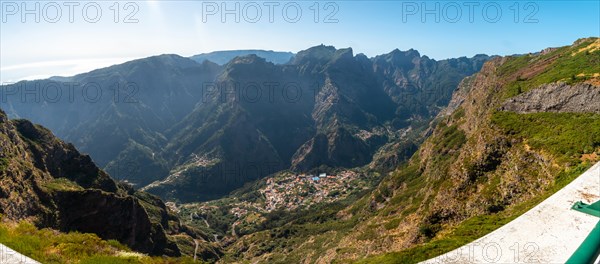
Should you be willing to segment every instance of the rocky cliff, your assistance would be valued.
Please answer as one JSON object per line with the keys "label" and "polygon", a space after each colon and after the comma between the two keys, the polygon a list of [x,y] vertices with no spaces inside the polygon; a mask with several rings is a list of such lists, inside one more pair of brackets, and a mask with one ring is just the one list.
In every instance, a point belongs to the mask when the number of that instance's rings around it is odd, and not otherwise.
{"label": "rocky cliff", "polygon": [[96,234],[103,239],[115,239],[135,250],[153,255],[179,256],[182,252],[172,235],[182,234],[190,240],[194,237],[202,239],[201,234],[178,225],[178,219],[169,213],[161,201],[147,194],[135,192],[131,188],[118,184],[94,164],[89,156],[80,154],[72,144],[65,143],[55,137],[49,130],[25,120],[9,120],[4,112],[0,109],[0,212],[6,220],[18,221],[25,220],[33,222],[39,227],[48,227],[63,231],[76,231]]}
{"label": "rocky cliff", "polygon": [[[439,114],[430,136],[407,165],[403,166],[381,184],[368,200],[366,210],[375,211],[377,216],[359,225],[355,233],[345,238],[340,244],[361,244],[361,248],[368,248],[369,255],[375,252],[397,251],[364,260],[370,263],[392,260],[399,263],[419,261],[436,255],[489,232],[522,213],[567,183],[597,160],[600,147],[599,85],[600,51],[585,52],[586,48],[595,46],[600,41],[596,38],[578,40],[573,45],[555,49],[542,53],[496,58],[486,63],[480,72],[471,77],[465,78],[454,93],[448,108]],[[361,241],[360,235],[375,230],[380,238]],[[348,254],[344,257],[354,258],[358,254]]]}
{"label": "rocky cliff", "polygon": [[599,87],[588,83],[578,83],[574,85],[569,85],[563,82],[544,85],[535,89],[512,98],[503,103],[500,109],[504,111],[510,111],[520,113],[554,112],[591,113],[600,113],[600,91]]}

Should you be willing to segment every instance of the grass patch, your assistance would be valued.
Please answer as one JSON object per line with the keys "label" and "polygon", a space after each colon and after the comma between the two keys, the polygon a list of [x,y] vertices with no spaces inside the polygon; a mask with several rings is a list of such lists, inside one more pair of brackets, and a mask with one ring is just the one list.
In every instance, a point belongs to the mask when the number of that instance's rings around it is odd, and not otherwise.
{"label": "grass patch", "polygon": [[434,152],[441,153],[442,155],[448,153],[461,147],[466,141],[466,137],[463,131],[457,128],[459,127],[455,124],[448,127],[445,122],[440,122],[437,129],[441,130],[440,135],[435,137],[433,143],[435,144],[434,148]]}
{"label": "grass patch", "polygon": [[65,178],[57,178],[43,184],[43,188],[44,187],[50,191],[66,192],[69,191],[80,191],[84,189],[81,186],[76,183]]}
{"label": "grass patch", "polygon": [[600,147],[600,115],[596,114],[580,113],[543,113],[521,114],[509,112],[495,112],[492,116],[492,122],[496,125],[503,129],[505,133],[523,138],[527,144],[534,148],[546,150],[556,157],[561,162],[570,162],[576,164],[580,162],[581,154],[591,153]]}
{"label": "grass patch", "polygon": [[465,112],[464,108],[460,107],[457,109],[456,109],[452,115],[452,119],[457,120],[458,120],[465,116]]}
{"label": "grass patch", "polygon": [[364,230],[357,236],[357,240],[372,240],[377,238],[378,236],[378,235],[375,229],[377,228],[374,226],[369,226]]}
{"label": "grass patch", "polygon": [[125,257],[104,256],[94,256],[89,258],[88,258],[78,263],[83,264],[102,264],[106,263],[117,264],[125,264],[136,263],[140,263],[137,257],[131,257],[123,258]]}
{"label": "grass patch", "polygon": [[577,51],[592,44],[596,39],[585,41],[574,47],[562,47],[543,55],[529,55],[517,56],[509,58],[498,70],[499,76],[509,76],[532,65],[537,61],[544,61],[554,57],[558,57],[540,73],[528,79],[521,76],[516,76],[516,79],[510,81],[507,86],[508,88],[505,97],[509,98],[538,87],[543,84],[546,84],[561,81],[571,84],[582,82],[588,79],[595,73],[600,73],[600,52],[597,51],[593,52],[586,51],[573,54]]}
{"label": "grass patch", "polygon": [[388,230],[394,229],[398,227],[401,221],[401,219],[400,218],[396,218],[389,221],[384,224],[385,229]]}
{"label": "grass patch", "polygon": [[17,224],[5,223],[0,223],[0,243],[4,244],[20,253],[45,264],[72,263],[83,263],[87,264],[104,263],[138,263],[143,264],[147,263],[151,264],[166,263],[194,263],[192,259],[186,257],[182,258],[151,257],[133,252],[125,246],[114,240],[103,240],[94,234],[80,233],[76,232],[64,233],[49,229],[38,229],[30,223],[23,221]]}

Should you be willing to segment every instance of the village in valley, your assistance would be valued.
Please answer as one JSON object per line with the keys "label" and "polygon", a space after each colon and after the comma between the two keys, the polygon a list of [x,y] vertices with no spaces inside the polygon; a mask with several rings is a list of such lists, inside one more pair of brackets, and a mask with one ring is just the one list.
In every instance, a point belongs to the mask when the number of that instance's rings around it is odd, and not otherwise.
{"label": "village in valley", "polygon": [[360,174],[356,172],[347,170],[336,174],[319,173],[317,174],[302,174],[284,173],[275,177],[266,179],[266,187],[259,190],[260,193],[264,195],[265,199],[263,210],[267,212],[281,208],[285,208],[291,210],[301,207],[309,207],[314,204],[325,202],[332,202],[341,198],[345,197],[356,187],[365,185],[354,184],[360,178]]}
{"label": "village in valley", "polygon": [[235,230],[257,225],[265,219],[265,215],[278,210],[286,210],[307,209],[318,204],[330,203],[344,199],[351,195],[364,190],[368,188],[368,182],[372,182],[373,175],[365,175],[364,173],[352,170],[344,170],[333,173],[334,172],[305,173],[281,172],[261,180],[258,190],[241,196],[224,198],[219,200],[202,203],[186,204],[179,207],[173,203],[169,203],[169,207],[186,218],[191,222],[197,222],[196,226],[205,226],[210,228],[211,219],[219,218],[222,220],[229,219],[231,234],[235,236]]}

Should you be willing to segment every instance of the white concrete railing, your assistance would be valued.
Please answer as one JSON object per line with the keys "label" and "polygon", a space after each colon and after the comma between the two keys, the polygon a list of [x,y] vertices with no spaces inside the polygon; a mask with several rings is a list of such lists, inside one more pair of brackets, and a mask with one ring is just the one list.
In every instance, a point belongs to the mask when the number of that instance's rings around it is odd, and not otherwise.
{"label": "white concrete railing", "polygon": [[40,264],[40,263],[9,248],[2,244],[0,244],[0,264]]}
{"label": "white concrete railing", "polygon": [[578,201],[590,204],[600,199],[600,161],[572,182],[533,208],[509,223],[490,233],[468,244],[440,256],[421,262],[425,264],[442,263],[459,263],[463,264],[474,263],[565,263],[593,229],[600,218],[571,209],[572,205]]}

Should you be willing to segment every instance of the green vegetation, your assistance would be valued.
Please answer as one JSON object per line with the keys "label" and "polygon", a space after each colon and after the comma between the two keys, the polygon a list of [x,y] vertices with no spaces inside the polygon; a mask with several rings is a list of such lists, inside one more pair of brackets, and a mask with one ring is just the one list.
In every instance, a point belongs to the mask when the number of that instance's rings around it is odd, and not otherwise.
{"label": "green vegetation", "polygon": [[389,230],[394,229],[398,227],[402,219],[396,218],[385,223],[384,226],[387,229],[385,230]]}
{"label": "green vegetation", "polygon": [[43,184],[43,188],[44,187],[50,191],[66,192],[69,191],[79,191],[84,189],[80,186],[80,185],[65,178],[57,178]]}
{"label": "green vegetation", "polygon": [[[224,199],[210,202],[211,207],[205,208],[205,210],[199,210],[194,206],[198,204],[188,204],[190,205],[179,207],[180,211],[178,214],[180,218],[185,220],[185,223],[194,227],[206,234],[214,234],[222,236],[231,231],[229,229],[236,220],[236,217],[228,212],[233,207],[229,204],[233,203],[233,200],[229,198]],[[190,221],[190,215],[194,215],[193,219]],[[244,235],[244,232],[240,233]],[[205,224],[208,223],[208,226]]]}
{"label": "green vegetation", "polygon": [[[484,215],[471,218],[463,222],[448,235],[442,238],[437,238],[428,242],[400,252],[394,252],[372,257],[360,261],[357,263],[415,263],[429,259],[455,249],[476,239],[490,232],[507,223],[515,217],[497,214],[495,215]],[[430,227],[422,227],[425,229]]]}
{"label": "green vegetation", "polygon": [[[269,255],[268,263],[300,263],[309,254],[323,255],[328,249],[336,246],[339,240],[353,230],[361,219],[356,215],[348,219],[340,219],[337,214],[355,201],[357,197],[364,196],[364,192],[332,203],[315,204],[309,208],[290,210],[275,210],[262,216],[266,219],[255,226],[256,231],[244,238],[244,245],[253,245],[249,248],[243,247],[245,252],[243,256],[238,250],[232,250],[222,259],[226,262],[240,261],[245,256],[252,256]],[[365,239],[376,239],[376,233],[369,229],[360,236]],[[304,243],[310,239],[311,243]]]}
{"label": "green vegetation", "polygon": [[[105,168],[105,171],[114,177],[131,181],[143,186],[161,178],[169,173],[166,162],[160,155],[156,155],[148,146],[140,144],[132,139],[129,139],[124,150],[119,153],[115,160],[107,164]],[[152,135],[147,135],[148,131],[139,130],[138,132],[149,142],[154,146],[156,143]],[[137,176],[142,175],[143,177]]]}
{"label": "green vegetation", "polygon": [[133,252],[125,246],[114,240],[103,240],[94,234],[88,234],[75,232],[67,233],[63,233],[50,229],[39,229],[27,222],[23,221],[17,224],[5,223],[0,223],[0,243],[36,260],[46,264],[63,263],[93,264],[98,263],[124,263],[147,264],[188,263],[198,263],[187,257],[181,258],[149,257],[145,255]]}
{"label": "green vegetation", "polygon": [[9,163],[9,159],[7,158],[0,158],[0,172],[1,172],[5,171],[8,167]]}
{"label": "green vegetation", "polygon": [[556,113],[545,113],[519,114],[508,112],[495,112],[492,116],[492,122],[501,128],[508,134],[523,138],[527,144],[536,149],[542,149],[549,152],[562,162],[569,162],[577,164],[582,154],[591,153],[597,150],[600,146],[600,115],[596,114]]}
{"label": "green vegetation", "polygon": [[452,231],[444,235],[439,235],[428,242],[416,246],[400,252],[394,252],[370,257],[356,262],[361,264],[374,263],[378,264],[407,263],[415,263],[435,257],[455,249],[473,241],[495,230],[513,220],[544,200],[557,191],[564,187],[579,175],[592,166],[588,163],[583,163],[575,167],[563,171],[557,179],[561,178],[541,195],[527,201],[510,207],[506,210],[496,213],[472,217],[464,221],[452,229]]}
{"label": "green vegetation", "polygon": [[420,207],[425,195],[419,193],[427,183],[420,177],[421,175],[418,170],[418,165],[411,164],[396,172],[394,174],[390,180],[393,184],[390,188],[397,189],[403,184],[405,184],[405,189],[402,189],[390,199],[388,206],[379,213],[385,215],[389,214],[394,208],[399,207],[402,209],[402,216],[405,216],[416,211]]}
{"label": "green vegetation", "polygon": [[[565,186],[591,166],[585,159],[593,160],[598,158],[594,155],[582,155],[596,152],[600,155],[600,114],[564,113],[547,113],[521,114],[506,112],[492,112],[490,123],[508,137],[508,141],[491,142],[482,159],[473,161],[465,160],[462,165],[470,182],[482,187],[481,193],[489,205],[485,214],[474,216],[456,224],[426,217],[419,225],[419,234],[427,241],[406,250],[367,257],[357,263],[415,263],[432,258],[455,249],[489,233],[518,217],[551,195]],[[560,81],[572,84],[596,78],[594,74],[600,73],[600,52],[586,50],[596,39],[588,39],[574,46],[552,50],[544,54],[528,55],[511,57],[497,69],[497,75],[505,80],[501,97],[508,98],[538,87],[543,84]],[[560,168],[553,172],[555,181],[538,190],[540,194],[529,199],[510,204],[504,204],[496,199],[495,193],[502,182],[501,175],[493,173],[501,163],[505,151],[516,142],[522,142],[520,147],[529,148],[551,156],[553,162],[558,164]],[[421,206],[427,206],[428,202],[419,196],[419,190],[424,188],[435,191],[439,183],[433,182],[429,184],[419,180],[417,168],[406,166],[395,173],[393,181],[404,184],[388,202],[402,213],[394,216],[402,220],[406,211],[415,212],[409,207],[416,202]],[[460,149],[467,139],[456,125],[448,126],[441,121],[429,142],[433,145],[432,151],[437,154],[430,156],[429,169],[443,175],[443,170],[447,168],[455,151]],[[450,116],[455,121],[464,118],[464,109],[459,108]],[[394,219],[387,218],[384,227],[389,228],[393,226]],[[536,171],[522,171],[528,175],[535,175]],[[449,182],[440,181],[442,185]],[[398,177],[405,174],[409,177]],[[388,210],[387,206],[381,212]]]}
{"label": "green vegetation", "polygon": [[[514,219],[565,186],[592,165],[580,160],[581,154],[595,152],[600,146],[600,114],[550,113],[520,114],[505,112],[495,112],[492,116],[492,123],[502,129],[506,134],[523,139],[525,143],[533,148],[551,153],[560,162],[569,162],[572,166],[557,174],[554,183],[544,190],[542,195],[521,203],[496,210],[491,207],[488,214],[472,217],[454,227],[446,227],[436,222],[424,222],[419,227],[420,234],[430,240],[424,243],[400,252],[388,253],[363,259],[358,263],[414,263],[432,258],[455,249],[489,233]],[[417,192],[426,184],[419,180],[417,166],[409,166],[401,169],[394,175],[394,182],[406,183],[407,188],[391,199],[389,204],[412,206],[416,208],[409,208],[407,212],[412,212],[417,209],[421,201]],[[461,145],[464,140],[456,126],[445,126],[441,122],[442,136],[439,140],[433,139],[434,149],[443,153]],[[490,185],[484,189],[484,193],[493,191],[500,182],[500,178],[496,176],[488,180]],[[449,232],[437,233],[443,229],[448,229]],[[405,216],[406,208],[401,216]]]}
{"label": "green vegetation", "polygon": [[378,236],[377,232],[376,231],[376,226],[372,226],[370,225],[365,229],[361,231],[357,237],[357,240],[372,240],[377,238]]}
{"label": "green vegetation", "polygon": [[464,108],[460,107],[456,109],[452,115],[452,119],[457,120],[458,120],[465,116],[465,112]]}
{"label": "green vegetation", "polygon": [[[592,39],[583,42],[576,46],[568,47],[563,47],[542,55],[527,55],[511,57],[498,69],[499,76],[511,76],[515,78],[508,83],[505,97],[508,98],[530,90],[544,84],[561,81],[571,84],[584,81],[592,77],[594,73],[600,73],[600,52],[596,51],[592,52],[580,50],[592,44],[596,39]],[[545,67],[540,73],[528,78],[523,77],[526,71],[534,71],[536,67]],[[555,60],[548,65],[547,60]],[[543,65],[535,66],[538,62]]]}
{"label": "green vegetation", "polygon": [[449,126],[447,126],[445,122],[440,122],[437,129],[441,130],[440,135],[435,138],[434,143],[435,144],[434,151],[443,154],[445,154],[457,149],[461,146],[466,142],[466,137],[464,133],[460,130],[456,124]]}
{"label": "green vegetation", "polygon": [[163,219],[163,209],[161,206],[161,202],[159,198],[151,194],[144,192],[137,192],[133,195],[139,199],[140,204],[144,207],[148,215],[150,220],[154,223],[160,224]]}

